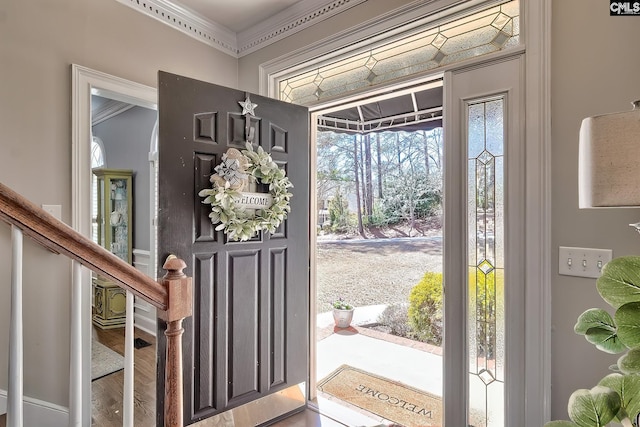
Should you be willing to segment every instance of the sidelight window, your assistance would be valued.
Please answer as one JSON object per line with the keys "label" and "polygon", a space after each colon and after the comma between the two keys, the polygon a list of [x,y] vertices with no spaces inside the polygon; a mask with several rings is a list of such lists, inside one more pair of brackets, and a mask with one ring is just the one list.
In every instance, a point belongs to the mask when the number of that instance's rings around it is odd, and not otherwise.
{"label": "sidelight window", "polygon": [[468,187],[468,265],[469,269],[468,314],[469,378],[469,424],[479,427],[496,427],[504,425],[505,351],[504,282],[505,275],[504,246],[504,98],[467,103]]}

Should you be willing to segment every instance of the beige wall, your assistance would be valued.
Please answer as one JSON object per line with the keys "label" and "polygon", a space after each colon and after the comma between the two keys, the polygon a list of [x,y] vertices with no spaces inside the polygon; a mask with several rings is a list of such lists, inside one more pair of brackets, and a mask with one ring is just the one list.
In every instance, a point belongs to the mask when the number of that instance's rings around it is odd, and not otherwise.
{"label": "beige wall", "polygon": [[[71,64],[74,63],[154,87],[159,69],[233,87],[237,86],[237,60],[172,29],[165,25],[113,0],[2,0],[0,6],[0,180],[37,204],[62,204],[63,221],[69,223],[71,214]],[[52,254],[27,240],[25,247],[24,295],[25,303],[25,395],[65,406],[68,400],[68,366],[70,293],[70,266],[66,258]],[[0,329],[0,349],[8,347],[9,292],[9,227],[2,225],[0,229]],[[0,388],[7,389],[7,352],[0,351]]]}
{"label": "beige wall", "polygon": [[583,117],[631,109],[630,101],[640,98],[640,51],[638,44],[640,37],[640,17],[609,17],[608,2],[600,0],[553,0],[552,63],[551,87],[552,93],[552,246],[552,375],[552,415],[554,419],[568,419],[566,407],[569,396],[577,388],[592,388],[608,371],[608,366],[616,361],[618,357],[605,355],[572,331],[578,316],[585,310],[592,307],[610,308],[601,300],[595,288],[595,280],[558,275],[558,246],[613,248],[614,257],[631,254],[640,254],[640,237],[626,225],[640,220],[640,209],[578,210],[577,181],[578,131]]}

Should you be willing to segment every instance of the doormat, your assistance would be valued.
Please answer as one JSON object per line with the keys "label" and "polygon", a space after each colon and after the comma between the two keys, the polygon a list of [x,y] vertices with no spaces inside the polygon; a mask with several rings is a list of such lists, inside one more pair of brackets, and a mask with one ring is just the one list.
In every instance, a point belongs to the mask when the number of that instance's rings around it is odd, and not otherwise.
{"label": "doormat", "polygon": [[118,353],[98,342],[94,340],[92,342],[91,378],[93,381],[106,376],[110,374],[124,369],[124,357]]}
{"label": "doormat", "polygon": [[318,389],[335,397],[386,419],[407,427],[442,426],[442,398],[437,396],[380,376],[369,373],[347,365],[343,365],[319,382]]}

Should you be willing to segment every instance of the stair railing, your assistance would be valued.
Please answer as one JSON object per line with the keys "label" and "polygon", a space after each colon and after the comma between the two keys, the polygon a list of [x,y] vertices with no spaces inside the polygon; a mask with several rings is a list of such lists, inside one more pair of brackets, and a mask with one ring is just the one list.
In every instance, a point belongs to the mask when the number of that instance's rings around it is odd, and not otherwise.
{"label": "stair railing", "polygon": [[[81,265],[110,280],[119,286],[147,301],[158,309],[158,315],[167,323],[166,334],[165,404],[164,413],[165,427],[183,427],[182,320],[192,315],[192,280],[181,271],[187,266],[182,260],[172,256],[168,258],[163,267],[168,272],[159,283],[60,221],[0,182],[0,220],[11,224],[12,246],[11,300],[9,367],[9,382],[7,394],[7,427],[23,427],[23,342],[22,309],[22,253],[23,235],[28,236],[53,252],[65,255],[74,261],[74,276],[80,277]],[[78,295],[72,292],[71,363],[79,365],[78,352],[80,348],[80,323],[82,319]],[[70,374],[70,399],[69,426],[80,426],[81,402],[74,402],[74,395],[82,395],[79,375]]]}

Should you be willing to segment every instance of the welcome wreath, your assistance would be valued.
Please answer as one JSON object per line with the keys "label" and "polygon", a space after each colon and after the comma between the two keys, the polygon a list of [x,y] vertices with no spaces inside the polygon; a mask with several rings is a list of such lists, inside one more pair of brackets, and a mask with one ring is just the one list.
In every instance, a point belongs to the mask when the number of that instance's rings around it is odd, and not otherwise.
{"label": "welcome wreath", "polygon": [[[217,172],[211,175],[212,188],[201,190],[198,195],[204,198],[203,203],[212,205],[209,216],[213,224],[217,224],[215,231],[222,230],[232,241],[246,241],[260,231],[265,230],[273,234],[277,228],[287,216],[290,211],[290,199],[293,195],[287,190],[293,187],[285,173],[260,146],[254,152],[252,143],[247,141],[245,150],[240,151],[232,148],[222,155],[222,162],[213,169]],[[269,194],[242,192],[254,183],[269,184]]]}

